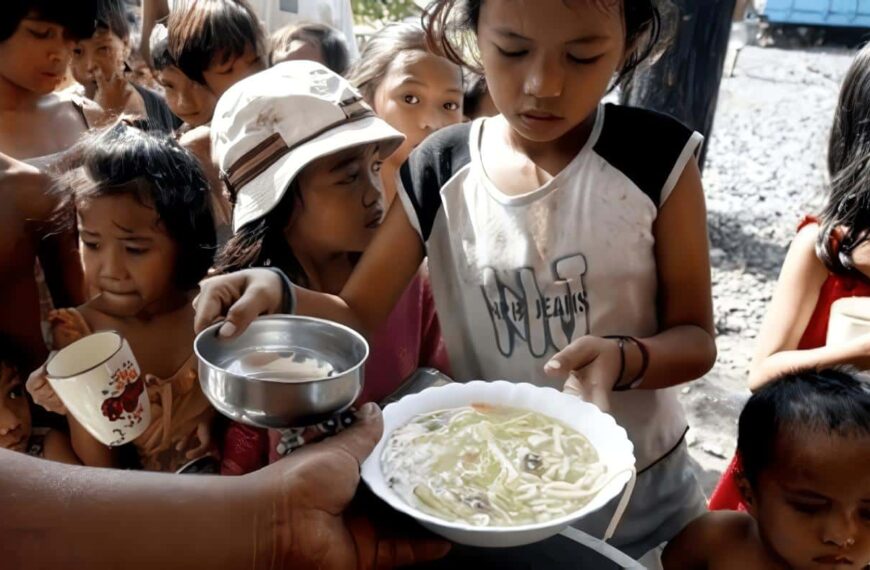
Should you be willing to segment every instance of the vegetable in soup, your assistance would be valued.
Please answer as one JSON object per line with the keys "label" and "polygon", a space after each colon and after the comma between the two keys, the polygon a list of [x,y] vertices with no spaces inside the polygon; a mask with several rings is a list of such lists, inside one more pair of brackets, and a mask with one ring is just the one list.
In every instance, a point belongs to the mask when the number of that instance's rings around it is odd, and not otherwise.
{"label": "vegetable in soup", "polygon": [[508,407],[475,404],[471,406],[437,411],[419,415],[390,435],[381,458],[383,472],[389,485],[409,504],[438,518],[480,526],[514,526],[548,521],[577,511],[587,504],[601,489],[606,471],[595,449],[584,436],[564,424],[541,413]]}

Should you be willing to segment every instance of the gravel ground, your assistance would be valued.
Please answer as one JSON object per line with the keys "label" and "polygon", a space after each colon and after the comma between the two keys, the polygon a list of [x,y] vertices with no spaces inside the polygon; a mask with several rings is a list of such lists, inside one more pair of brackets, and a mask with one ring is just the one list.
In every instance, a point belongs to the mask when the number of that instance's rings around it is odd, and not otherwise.
{"label": "gravel ground", "polygon": [[683,388],[681,398],[689,416],[691,428],[688,440],[702,485],[709,494],[734,452],[738,414],[749,394],[744,382],[757,333],[773,290],[784,255],[801,215],[815,211],[825,184],[826,144],[840,83],[856,50],[842,47],[766,48],[750,46],[742,47],[733,66],[734,56],[743,42],[739,28],[735,30],[728,59],[704,173],[713,271],[713,288],[719,355],[715,369],[703,379]]}

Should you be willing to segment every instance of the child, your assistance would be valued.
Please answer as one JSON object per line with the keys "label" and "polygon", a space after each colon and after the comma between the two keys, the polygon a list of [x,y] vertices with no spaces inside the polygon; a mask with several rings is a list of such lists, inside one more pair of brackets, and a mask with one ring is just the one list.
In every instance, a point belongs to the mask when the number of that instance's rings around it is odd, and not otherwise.
{"label": "child", "polygon": [[307,60],[319,62],[340,75],[344,75],[349,66],[350,56],[347,41],[339,31],[328,25],[320,23],[305,22],[300,24],[287,26],[274,33],[271,37],[270,65],[275,65],[282,62],[294,60]]}
{"label": "child", "polygon": [[169,45],[170,53],[178,68],[191,79],[205,85],[218,98],[232,85],[244,78],[265,69],[267,51],[266,40],[258,19],[246,0],[190,0],[172,11],[168,22]]}
{"label": "child", "polygon": [[163,89],[167,103],[174,114],[180,118],[184,123],[179,131],[184,132],[210,123],[218,98],[205,86],[188,78],[177,66],[169,53],[167,28],[159,23],[153,32],[149,51],[151,58],[151,66],[158,82]]}
{"label": "child", "polygon": [[[870,225],[870,205],[865,198],[870,195],[867,159],[870,148],[870,124],[867,120],[870,108],[870,45],[858,53],[843,82],[829,144],[828,168],[831,185],[824,210],[818,218],[809,217],[803,221],[786,257],[771,304],[761,329],[754,359],[750,368],[749,387],[754,391],[783,374],[798,370],[823,368],[840,365],[853,365],[865,369],[869,367],[870,338],[862,337],[840,346],[825,346],[831,305],[840,298],[870,296],[870,245],[865,238]],[[745,509],[735,478],[735,471],[739,470],[739,459],[734,459],[711,497],[710,509]]]}
{"label": "child", "polygon": [[[142,130],[124,120],[104,132],[91,137],[83,143],[81,166],[68,174],[61,183],[72,190],[85,277],[93,297],[79,308],[56,311],[52,317],[56,347],[61,348],[96,330],[116,330],[127,339],[143,372],[150,400],[152,422],[147,431],[133,442],[144,469],[169,472],[212,450],[208,429],[215,414],[198,385],[196,359],[192,352],[193,336],[191,299],[212,262],[215,241],[214,226],[208,206],[208,186],[194,158],[167,135]],[[73,448],[85,466],[119,466],[116,450],[96,441],[72,416],[68,416]],[[46,380],[44,367],[32,374],[27,385],[36,403],[53,411],[66,412]]]}
{"label": "child", "polygon": [[92,36],[78,41],[74,47],[71,68],[75,79],[84,89],[84,95],[99,104],[103,110],[114,116],[125,114],[146,117],[153,127],[170,133],[180,125],[179,119],[173,115],[163,98],[155,92],[127,80],[126,75],[130,69],[127,61],[130,50],[130,29],[127,20],[124,0],[97,0],[96,28]]}
{"label": "child", "polygon": [[45,428],[33,428],[30,407],[19,371],[20,367],[14,361],[16,352],[12,350],[11,344],[5,339],[0,339],[0,350],[7,353],[0,355],[0,448],[26,453],[30,455],[71,464],[79,464],[78,460],[72,450],[67,436],[59,431]]}
{"label": "child", "polygon": [[[348,82],[314,61],[286,62],[239,83],[220,100],[212,132],[216,157],[221,157],[221,168],[227,168],[238,156],[249,156],[254,178],[248,183],[267,193],[255,204],[242,195],[235,203],[236,220],[235,233],[218,258],[215,272],[229,272],[251,267],[275,266],[314,290],[335,294],[343,290],[357,260],[370,242],[384,214],[378,172],[382,161],[400,145],[403,137],[375,115]],[[357,403],[381,400],[392,392],[419,367],[447,368],[439,327],[427,280],[420,275],[414,278],[382,328],[371,338],[371,353],[366,365],[366,381]],[[266,453],[262,446],[251,456],[237,452],[255,431],[236,425],[228,434],[223,473],[239,474],[260,467]],[[273,460],[291,451],[305,440],[299,429],[272,433],[268,452]],[[273,155],[250,153],[271,140],[283,150]],[[254,116],[268,119],[253,121]]]}
{"label": "child", "polygon": [[58,154],[69,148],[103,114],[96,106],[67,94],[53,92],[65,79],[75,39],[89,37],[93,32],[95,9],[93,2],[70,2],[66,0],[6,0],[3,4],[3,16],[0,20],[0,96],[0,152],[43,168],[57,160]]}
{"label": "child", "polygon": [[34,273],[35,262],[39,260],[50,295],[56,305],[65,306],[84,302],[83,278],[76,245],[76,237],[73,229],[58,231],[52,227],[52,220],[60,201],[51,189],[52,180],[35,168],[0,153],[0,221],[0,266],[4,278],[0,282],[0,298],[5,299],[4,308],[0,313],[0,337],[9,341],[16,349],[0,345],[0,351],[14,353],[23,370],[31,370],[44,361],[48,354],[41,329],[40,295]]}
{"label": "child", "polygon": [[[292,287],[296,312],[341,321],[369,333],[384,322],[428,253],[433,291],[453,373],[460,380],[505,379],[587,393],[591,397],[609,400],[610,412],[633,440],[639,475],[634,494],[612,543],[635,558],[667,541],[704,510],[704,499],[690,466],[684,436],[687,424],[673,387],[704,375],[715,362],[710,275],[703,192],[695,156],[702,138],[666,115],[601,103],[602,96],[653,50],[659,21],[654,2],[516,2],[509,0],[461,3],[469,17],[460,31],[439,24],[455,22],[456,1],[436,1],[427,21],[434,40],[466,37],[475,32],[488,87],[501,116],[444,128],[425,140],[398,172],[399,198],[338,296]],[[264,277],[255,271],[206,280],[200,297],[198,323],[208,322],[253,281]],[[222,167],[237,195],[234,223],[240,228],[253,219],[253,205],[265,191],[242,175],[246,161],[221,156]],[[244,296],[241,308],[232,309],[221,334],[234,334],[253,311],[275,310],[273,293]],[[616,507],[613,503],[582,522],[584,530],[601,535]]]}
{"label": "child", "polygon": [[842,370],[826,369],[821,371],[791,374],[764,386],[750,398],[740,417],[738,451],[744,462],[738,476],[740,489],[748,508],[748,513],[708,513],[691,524],[669,544],[663,556],[664,568],[677,570],[730,569],[751,570],[821,568],[866,568],[870,562],[870,379],[864,375]]}
{"label": "child", "polygon": [[348,78],[360,91],[379,116],[405,135],[405,141],[398,151],[385,161],[381,174],[387,207],[396,195],[396,174],[411,152],[430,134],[443,127],[461,122],[463,118],[462,110],[463,92],[461,68],[456,64],[432,53],[428,47],[424,30],[417,24],[398,23],[387,25],[372,36],[364,46],[360,57],[348,72]]}

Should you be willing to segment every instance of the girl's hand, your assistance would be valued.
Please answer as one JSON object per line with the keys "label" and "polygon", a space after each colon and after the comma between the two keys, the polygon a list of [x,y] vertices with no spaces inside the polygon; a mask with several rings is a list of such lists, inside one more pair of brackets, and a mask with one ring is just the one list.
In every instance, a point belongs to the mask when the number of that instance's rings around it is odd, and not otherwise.
{"label": "girl's hand", "polygon": [[193,302],[195,313],[194,327],[197,334],[226,315],[225,323],[219,328],[219,335],[226,338],[234,337],[243,332],[255,318],[261,315],[278,313],[281,309],[283,302],[284,286],[280,277],[273,271],[266,269],[249,269],[205,279],[200,285],[200,292]]}
{"label": "girl's hand", "polygon": [[592,336],[584,336],[574,341],[567,347],[558,353],[545,365],[544,370],[548,376],[566,380],[562,390],[567,393],[580,396],[584,400],[594,404],[605,412],[609,407],[609,396],[614,386],[619,380],[621,364],[620,350],[616,340]]}
{"label": "girl's hand", "polygon": [[44,364],[31,374],[26,383],[26,387],[34,402],[48,411],[62,415],[67,415],[66,407],[57,395],[48,381],[47,376],[46,365]]}

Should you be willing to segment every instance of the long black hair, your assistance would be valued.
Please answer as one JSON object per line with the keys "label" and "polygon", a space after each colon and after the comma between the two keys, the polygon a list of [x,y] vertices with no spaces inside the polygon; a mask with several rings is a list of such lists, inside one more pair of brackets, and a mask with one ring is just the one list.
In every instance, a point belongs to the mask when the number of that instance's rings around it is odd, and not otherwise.
{"label": "long black hair", "polygon": [[859,52],[851,65],[841,88],[829,142],[828,165],[830,187],[827,203],[821,214],[821,228],[816,247],[817,255],[830,271],[840,274],[856,274],[851,253],[870,237],[870,44]]}
{"label": "long black hair", "polygon": [[[482,74],[480,63],[474,54],[478,51],[472,40],[477,33],[481,7],[483,0],[434,0],[425,9],[422,20],[430,47],[436,52],[459,64]],[[625,42],[629,52],[613,86],[621,85],[628,79],[632,71],[655,52],[661,35],[661,16],[656,0],[592,0],[603,9],[622,9],[625,26]],[[569,0],[562,0],[567,4]]]}
{"label": "long black hair", "polygon": [[206,275],[213,261],[216,248],[216,232],[209,201],[210,195],[209,185],[196,158],[167,134],[157,130],[149,131],[146,121],[132,121],[124,119],[107,128],[90,134],[72,150],[68,165],[73,168],[57,180],[56,188],[68,198],[61,212],[65,224],[75,224],[75,205],[83,200],[104,196],[131,195],[144,205],[154,208],[162,225],[180,250],[175,267],[176,285],[183,290],[193,289]]}

